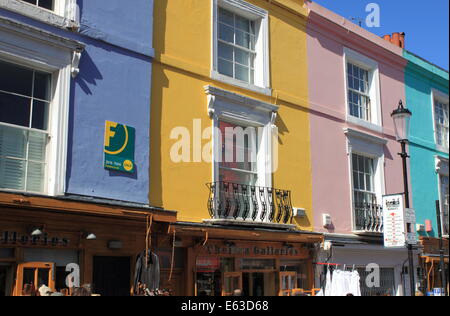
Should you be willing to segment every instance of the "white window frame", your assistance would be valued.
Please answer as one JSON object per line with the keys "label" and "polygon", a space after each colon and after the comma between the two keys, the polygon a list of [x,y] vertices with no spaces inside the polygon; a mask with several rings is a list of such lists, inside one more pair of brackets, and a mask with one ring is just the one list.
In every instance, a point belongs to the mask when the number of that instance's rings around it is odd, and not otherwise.
{"label": "white window frame", "polygon": [[[242,0],[212,0],[212,59],[211,63],[212,67],[211,74],[212,79],[223,82],[227,84],[253,91],[266,95],[271,95],[272,91],[270,87],[270,72],[269,49],[269,15],[267,11]],[[256,35],[256,46],[255,73],[254,84],[250,84],[228,76],[218,73],[218,12],[219,6],[227,10],[256,22],[256,29],[260,31]]]}
{"label": "white window frame", "polygon": [[388,142],[386,139],[371,135],[349,128],[345,128],[344,131],[347,137],[347,147],[350,189],[351,212],[352,226],[353,233],[362,233],[356,230],[355,205],[354,192],[353,169],[353,154],[355,154],[369,158],[374,159],[374,187],[378,203],[382,205],[382,197],[386,194],[385,175],[385,169],[384,171],[385,161],[384,147]]}
{"label": "white window frame", "polygon": [[447,153],[449,152],[449,148],[444,145],[444,146],[438,144],[437,134],[436,113],[436,101],[447,104],[450,108],[449,101],[449,95],[446,94],[438,90],[434,89],[432,89],[431,97],[432,105],[433,128],[434,134],[434,139],[436,146],[437,150],[441,151],[442,152]]}
{"label": "white window frame", "polygon": [[[439,199],[441,207],[441,211],[443,211],[444,207],[443,209],[444,202],[442,199],[443,196],[442,191],[442,187],[441,178],[442,176],[447,177],[449,177],[449,159],[440,156],[436,156],[436,165],[437,181],[438,185]],[[442,220],[442,230],[444,233],[444,231],[443,227],[444,223]],[[446,236],[448,239],[448,233]]]}
{"label": "white window frame", "polygon": [[274,118],[280,107],[270,104],[211,86],[206,86],[205,90],[208,100],[208,109],[209,115],[212,120],[213,134],[213,147],[212,176],[213,182],[218,182],[220,170],[218,155],[222,155],[222,148],[217,148],[220,142],[218,132],[219,122],[223,121],[247,127],[262,128],[263,134],[259,137],[262,141],[258,148],[257,159],[257,177],[256,186],[265,187],[272,187],[272,167],[275,163],[272,151],[272,147],[273,142],[272,138],[274,125]]}
{"label": "white window frame", "polygon": [[79,28],[79,14],[76,0],[54,0],[54,10],[50,10],[19,0],[0,0],[0,7],[23,15],[40,21],[49,24],[63,28]]}
{"label": "white window frame", "polygon": [[52,85],[51,90],[52,95],[49,112],[48,134],[50,139],[47,146],[46,175],[44,186],[47,190],[42,195],[56,196],[65,194],[66,175],[69,111],[71,78],[74,68],[74,55],[78,55],[84,48],[84,45],[78,42],[53,35],[7,19],[0,18],[0,60],[51,74]]}
{"label": "white window frame", "polygon": [[[344,74],[345,90],[347,122],[367,128],[378,132],[382,132],[382,117],[381,104],[380,83],[379,66],[377,62],[359,53],[348,48],[344,48]],[[369,72],[369,94],[371,102],[370,107],[371,105],[370,114],[371,120],[367,121],[350,115],[349,100],[349,95],[348,88],[349,90],[348,75],[348,63],[355,65]]]}

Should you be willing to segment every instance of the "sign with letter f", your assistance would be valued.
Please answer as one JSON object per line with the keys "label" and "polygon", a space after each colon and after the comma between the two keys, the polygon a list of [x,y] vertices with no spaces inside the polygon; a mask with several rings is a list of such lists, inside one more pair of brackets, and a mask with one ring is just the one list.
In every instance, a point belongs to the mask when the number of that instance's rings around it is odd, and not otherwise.
{"label": "sign with letter f", "polygon": [[104,153],[104,167],[107,169],[125,172],[128,173],[135,173],[135,129],[131,127],[110,121],[106,121],[105,126]]}

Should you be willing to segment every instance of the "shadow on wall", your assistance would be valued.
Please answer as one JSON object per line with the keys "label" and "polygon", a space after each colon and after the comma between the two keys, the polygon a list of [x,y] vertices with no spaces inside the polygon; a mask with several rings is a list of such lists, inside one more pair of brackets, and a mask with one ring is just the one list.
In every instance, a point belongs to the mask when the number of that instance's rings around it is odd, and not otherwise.
{"label": "shadow on wall", "polygon": [[80,63],[80,72],[75,81],[80,87],[87,95],[93,95],[89,85],[97,86],[97,81],[104,79],[102,75],[87,51],[83,51]]}
{"label": "shadow on wall", "polygon": [[[150,132],[151,148],[155,149],[150,151],[150,166],[149,170],[150,184],[149,200],[152,205],[159,207],[164,207],[163,203],[162,156],[164,153],[161,152],[162,140],[162,118],[163,94],[163,90],[169,87],[169,81],[167,77],[160,66],[153,68],[151,108],[150,127]],[[167,25],[166,24],[167,0],[158,0],[154,2],[154,12],[158,12],[158,15],[154,15],[154,28],[160,30],[154,34],[155,58],[160,60],[165,51],[165,37]]]}

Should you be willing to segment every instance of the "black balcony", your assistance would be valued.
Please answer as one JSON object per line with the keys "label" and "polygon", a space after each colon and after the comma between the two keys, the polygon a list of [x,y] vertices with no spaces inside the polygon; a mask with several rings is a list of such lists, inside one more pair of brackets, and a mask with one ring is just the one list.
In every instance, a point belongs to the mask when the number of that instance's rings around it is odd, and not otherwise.
{"label": "black balcony", "polygon": [[272,188],[245,185],[226,182],[216,182],[207,184],[210,191],[208,203],[208,209],[212,219],[223,219],[227,220],[231,219],[252,222],[284,224],[292,224],[293,210],[291,200],[291,192]]}
{"label": "black balcony", "polygon": [[384,233],[383,213],[383,209],[381,205],[366,203],[356,203],[355,206],[355,214],[356,230],[359,231],[371,233],[378,233],[380,234]]}

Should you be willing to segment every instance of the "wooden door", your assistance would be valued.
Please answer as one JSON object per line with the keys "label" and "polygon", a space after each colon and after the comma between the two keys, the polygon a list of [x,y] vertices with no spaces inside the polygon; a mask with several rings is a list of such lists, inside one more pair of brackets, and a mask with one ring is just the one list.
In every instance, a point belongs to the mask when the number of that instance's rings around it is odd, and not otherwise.
{"label": "wooden door", "polygon": [[[17,270],[17,275],[15,288],[14,292],[14,296],[35,295],[41,286],[44,285],[50,288],[54,292],[56,291],[55,286],[55,263],[50,263],[36,262],[34,263],[23,263],[18,265]],[[24,293],[24,289],[29,291],[26,293]]]}
{"label": "wooden door", "polygon": [[297,273],[295,272],[280,272],[279,277],[280,275],[280,289],[279,296],[291,296],[292,294],[292,290],[297,288]]}
{"label": "wooden door", "polygon": [[222,292],[222,296],[233,296],[235,290],[243,290],[243,284],[242,279],[243,281],[242,273],[240,272],[230,272],[228,273],[224,273],[223,280]]}

